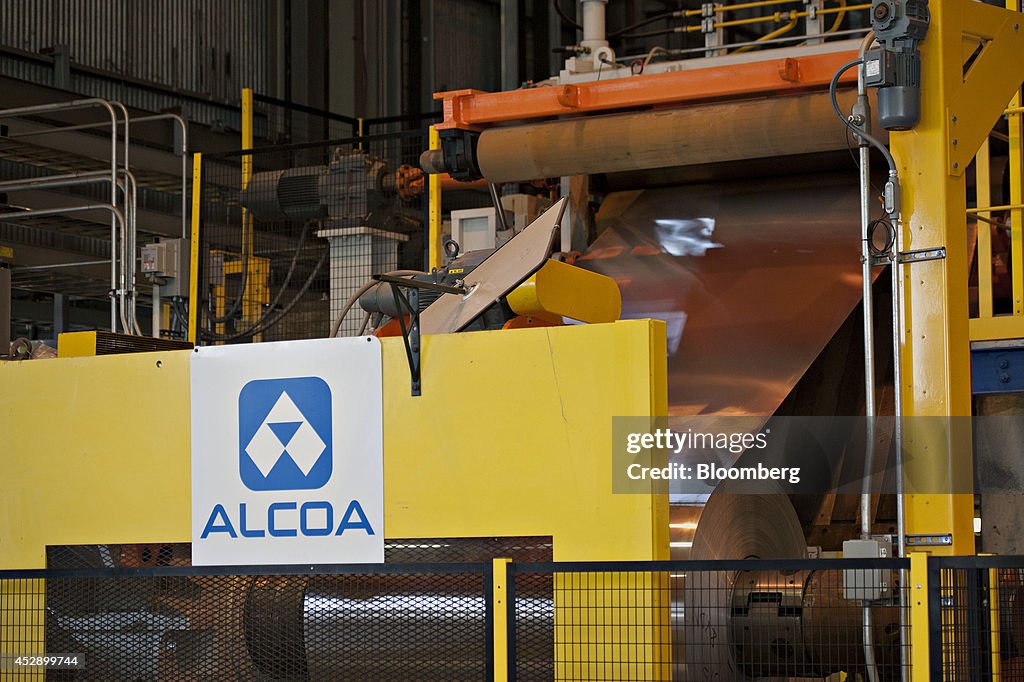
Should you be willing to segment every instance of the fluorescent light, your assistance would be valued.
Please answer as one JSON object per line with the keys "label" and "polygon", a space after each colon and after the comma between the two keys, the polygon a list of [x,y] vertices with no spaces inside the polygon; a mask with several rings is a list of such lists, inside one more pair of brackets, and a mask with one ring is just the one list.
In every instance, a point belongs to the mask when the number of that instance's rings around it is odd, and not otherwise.
{"label": "fluorescent light", "polygon": [[685,529],[697,529],[697,522],[684,522],[682,523],[670,523],[668,528]]}
{"label": "fluorescent light", "polygon": [[685,542],[682,541],[678,542],[670,542],[669,544],[670,548],[688,548],[692,547],[693,542]]}
{"label": "fluorescent light", "polygon": [[982,532],[982,521],[980,517],[976,517],[973,519],[974,533],[978,534]]}

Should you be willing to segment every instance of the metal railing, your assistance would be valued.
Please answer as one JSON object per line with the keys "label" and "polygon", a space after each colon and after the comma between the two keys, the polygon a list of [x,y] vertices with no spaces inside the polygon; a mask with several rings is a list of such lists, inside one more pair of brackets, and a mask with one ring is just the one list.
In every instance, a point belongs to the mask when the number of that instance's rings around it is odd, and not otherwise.
{"label": "metal railing", "polygon": [[[975,157],[976,205],[967,209],[968,217],[975,220],[977,233],[975,259],[977,266],[977,305],[970,321],[970,336],[972,341],[992,341],[1024,337],[1024,217],[1024,177],[1022,171],[1022,124],[1024,120],[1021,93],[1018,89],[1002,114],[1008,127],[1006,136],[996,130],[983,142]],[[990,139],[997,139],[1007,145],[1006,188],[997,202],[993,196],[993,169]],[[1019,0],[1007,0],[1006,8],[1017,9],[1020,5]]]}
{"label": "metal railing", "polygon": [[[130,168],[130,125],[171,119],[179,128],[181,136],[181,207],[182,235],[187,237],[189,225],[187,207],[188,127],[184,119],[176,114],[161,114],[132,118],[123,103],[92,98],[51,104],[0,110],[0,119],[20,117],[94,107],[106,109],[111,121],[72,125],[10,133],[6,138],[15,139],[81,130],[111,127],[110,171],[87,171],[11,180],[0,182],[0,192],[33,189],[54,189],[106,182],[111,184],[110,204],[90,203],[56,209],[33,209],[1,213],[0,221],[24,221],[39,217],[78,214],[96,210],[105,210],[111,213],[111,256],[110,260],[111,330],[118,331],[118,322],[122,331],[129,334],[143,335],[137,320],[135,283],[138,246],[137,241],[137,203],[138,183]],[[122,125],[121,145],[123,154],[118,159],[118,122]],[[119,204],[119,190],[124,200]]]}

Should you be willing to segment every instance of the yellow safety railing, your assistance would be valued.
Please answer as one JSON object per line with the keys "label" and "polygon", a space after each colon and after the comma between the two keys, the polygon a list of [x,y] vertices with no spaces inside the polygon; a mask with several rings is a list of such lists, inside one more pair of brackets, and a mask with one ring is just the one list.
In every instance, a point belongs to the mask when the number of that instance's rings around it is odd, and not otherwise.
{"label": "yellow safety railing", "polygon": [[[978,306],[977,315],[970,320],[970,336],[972,341],[986,341],[1024,337],[1024,243],[1024,179],[1022,175],[1022,118],[1021,93],[1019,89],[1004,112],[1008,121],[1009,173],[1009,202],[993,206],[991,192],[992,181],[990,145],[987,139],[981,146],[975,158],[977,197],[977,207],[967,208],[967,214],[977,221]],[[992,231],[1005,230],[1009,237],[1009,263],[1005,264],[1011,282],[1012,304],[1010,313],[996,314],[994,303],[995,264],[993,258]],[[1011,0],[1006,5],[1012,9],[1016,8],[1018,0]],[[1003,214],[1007,217],[1001,220],[993,217],[994,212]]]}

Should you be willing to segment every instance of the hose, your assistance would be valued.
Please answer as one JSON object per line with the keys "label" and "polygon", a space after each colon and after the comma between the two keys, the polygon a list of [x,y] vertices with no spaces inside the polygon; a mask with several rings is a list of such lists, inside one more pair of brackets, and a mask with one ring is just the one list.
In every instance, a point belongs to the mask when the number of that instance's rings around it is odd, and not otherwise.
{"label": "hose", "polygon": [[[755,40],[755,43],[770,40],[785,34],[794,28],[795,28],[798,22],[798,18],[794,16],[787,24]],[[732,52],[735,54],[749,51],[758,46],[755,45],[750,45],[736,49]]]}
{"label": "hose", "polygon": [[[364,284],[351,295],[346,301],[332,325],[329,336],[331,338],[336,337],[347,314],[356,303],[360,297],[370,289],[380,283],[375,280],[370,280]],[[398,270],[385,273],[386,275],[398,277],[429,274],[423,271],[407,270]]]}
{"label": "hose", "polygon": [[837,31],[845,17],[847,4],[846,0],[838,0],[841,10],[837,15],[835,20],[830,28],[824,32],[828,34],[836,32]]}
{"label": "hose", "polygon": [[[303,226],[299,241],[294,252],[285,278],[275,297],[268,306],[268,311],[273,311],[290,282],[294,273],[298,258],[305,244],[312,221],[306,221]],[[239,296],[235,303],[239,303],[243,300],[243,296],[245,289],[245,280],[247,276],[245,263],[243,263],[243,281]],[[220,319],[214,316],[210,316],[210,320],[215,323],[219,324],[227,321],[232,316],[228,315],[224,319]],[[266,315],[249,328],[254,329],[266,319]],[[273,312],[268,312],[269,316]]]}
{"label": "hose", "polygon": [[567,15],[565,13],[560,4],[560,0],[552,0],[552,5],[558,15],[564,23],[579,31],[583,30],[582,26]]}

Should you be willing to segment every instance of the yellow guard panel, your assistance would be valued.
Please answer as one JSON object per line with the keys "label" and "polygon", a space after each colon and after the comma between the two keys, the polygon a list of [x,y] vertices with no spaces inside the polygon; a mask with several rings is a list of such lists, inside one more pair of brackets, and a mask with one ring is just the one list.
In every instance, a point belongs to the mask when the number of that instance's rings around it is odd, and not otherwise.
{"label": "yellow guard panel", "polygon": [[[423,396],[410,397],[408,367],[401,338],[384,339],[385,535],[392,538],[552,535],[555,560],[640,560],[668,558],[667,501],[663,495],[612,495],[610,463],[612,416],[663,414],[666,408],[664,327],[660,321],[627,321],[612,324],[515,330],[425,337],[423,345]],[[4,485],[0,514],[0,569],[44,567],[46,545],[182,542],[190,541],[189,350],[0,363],[0,433],[4,434],[0,471]]]}

